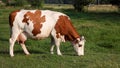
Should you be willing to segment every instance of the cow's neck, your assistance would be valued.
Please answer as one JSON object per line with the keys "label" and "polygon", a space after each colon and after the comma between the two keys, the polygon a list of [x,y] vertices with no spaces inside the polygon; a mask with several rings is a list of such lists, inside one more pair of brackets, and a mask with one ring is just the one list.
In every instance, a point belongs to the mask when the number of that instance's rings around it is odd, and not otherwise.
{"label": "cow's neck", "polygon": [[79,35],[76,31],[70,20],[67,16],[62,15],[60,16],[59,17],[59,18],[55,26],[56,34],[57,32],[57,37],[59,37],[59,33],[62,35],[64,35],[66,41],[72,41],[80,37]]}
{"label": "cow's neck", "polygon": [[65,36],[65,40],[68,41],[73,41],[77,39],[78,38],[80,38],[79,34],[78,34],[74,28],[73,26],[73,29],[68,31],[68,32]]}

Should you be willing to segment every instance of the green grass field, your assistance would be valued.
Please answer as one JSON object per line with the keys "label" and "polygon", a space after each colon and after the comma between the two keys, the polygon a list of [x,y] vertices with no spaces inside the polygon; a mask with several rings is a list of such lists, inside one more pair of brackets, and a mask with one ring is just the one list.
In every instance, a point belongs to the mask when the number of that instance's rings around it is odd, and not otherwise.
{"label": "green grass field", "polygon": [[63,54],[63,56],[60,56],[56,55],[56,53],[53,55],[51,55],[49,51],[50,47],[50,38],[49,38],[42,40],[31,40],[29,39],[26,43],[26,45],[31,54],[31,55],[28,56],[24,55],[24,53],[21,47],[21,46],[16,43],[14,49],[15,53],[15,57],[11,58],[9,55],[9,40],[8,42],[9,36],[9,32],[8,17],[10,12],[19,8],[14,8],[8,7],[6,8],[1,8],[0,11],[0,68],[120,68],[120,14],[116,13],[89,13],[77,12],[73,10],[67,9],[69,10],[57,9],[51,9],[54,10],[59,11],[65,13],[70,16],[71,20],[72,20],[73,24],[80,35],[84,35],[86,39],[85,51],[85,55],[83,56],[76,56],[74,51],[72,47],[69,42],[63,43],[61,45],[61,50]]}

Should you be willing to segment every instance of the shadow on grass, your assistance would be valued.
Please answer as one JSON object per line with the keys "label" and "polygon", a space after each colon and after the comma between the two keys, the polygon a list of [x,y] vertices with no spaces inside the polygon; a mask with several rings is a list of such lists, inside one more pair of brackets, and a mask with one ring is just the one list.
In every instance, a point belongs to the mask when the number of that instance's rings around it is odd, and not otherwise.
{"label": "shadow on grass", "polygon": [[76,54],[64,54],[62,55],[69,56],[79,56]]}
{"label": "shadow on grass", "polygon": [[101,43],[96,44],[101,47],[107,48],[111,49],[114,48],[114,45],[110,43],[106,42],[108,43],[103,42]]}
{"label": "shadow on grass", "polygon": [[[46,54],[48,53],[44,52],[36,50],[28,50],[30,54]],[[17,50],[13,52],[16,54],[25,54],[23,50]]]}
{"label": "shadow on grass", "polygon": [[47,54],[47,53],[42,51],[36,50],[30,50],[28,51],[32,54]]}
{"label": "shadow on grass", "polygon": [[7,39],[0,37],[0,41],[3,42],[9,42],[9,39]]}
{"label": "shadow on grass", "polygon": [[9,54],[9,52],[7,51],[0,51],[0,54]]}
{"label": "shadow on grass", "polygon": [[[47,53],[35,50],[29,50],[30,54],[47,54]],[[25,54],[23,51],[23,50],[15,50],[14,53],[15,55],[18,54],[24,55],[22,54],[26,55]],[[9,55],[9,51],[0,51],[0,55]]]}

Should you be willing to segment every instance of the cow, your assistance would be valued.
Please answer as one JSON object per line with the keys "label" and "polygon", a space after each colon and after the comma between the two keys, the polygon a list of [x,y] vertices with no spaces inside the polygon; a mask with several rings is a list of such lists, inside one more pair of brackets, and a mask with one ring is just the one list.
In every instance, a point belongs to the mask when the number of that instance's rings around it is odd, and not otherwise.
{"label": "cow", "polygon": [[69,16],[68,16],[65,14],[60,12],[48,10],[37,10],[39,9],[33,10],[28,10],[22,9],[20,10],[16,10],[10,13],[9,16],[10,33],[9,43],[10,47],[9,52],[11,57],[15,56],[14,55],[14,45],[16,41],[20,44],[25,54],[28,55],[30,54],[27,49],[25,45],[25,40],[26,42],[27,38],[35,39],[36,40],[40,40],[46,38],[50,36],[51,38],[51,44],[50,53],[53,54],[54,54],[53,49],[54,51],[54,47],[56,44],[57,54],[58,55],[62,55],[62,54],[60,50],[60,44],[61,42],[65,42],[67,41],[71,42],[71,43],[75,50],[78,56],[83,55],[84,55],[84,49],[85,41],[84,36],[79,35],[72,24],[71,20],[70,20]]}

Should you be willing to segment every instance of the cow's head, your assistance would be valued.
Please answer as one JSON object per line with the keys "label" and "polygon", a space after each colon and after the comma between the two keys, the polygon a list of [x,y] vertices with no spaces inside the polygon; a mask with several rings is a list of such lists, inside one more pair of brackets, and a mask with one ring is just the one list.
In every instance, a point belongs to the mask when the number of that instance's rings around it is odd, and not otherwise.
{"label": "cow's head", "polygon": [[85,36],[81,36],[81,37],[76,39],[76,40],[72,42],[74,48],[78,56],[84,55],[84,49],[85,41],[86,41],[84,37]]}

